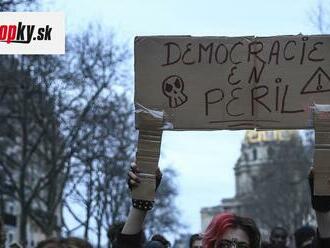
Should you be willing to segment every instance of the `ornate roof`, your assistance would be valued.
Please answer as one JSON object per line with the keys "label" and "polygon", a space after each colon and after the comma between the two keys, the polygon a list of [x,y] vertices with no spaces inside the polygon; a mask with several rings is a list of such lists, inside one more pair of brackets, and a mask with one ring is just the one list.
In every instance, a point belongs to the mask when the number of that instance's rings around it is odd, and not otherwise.
{"label": "ornate roof", "polygon": [[299,132],[296,130],[280,130],[262,131],[248,130],[245,135],[244,142],[244,143],[248,144],[266,142],[274,142],[274,141],[278,142],[290,140],[291,138],[295,136],[295,137],[299,135]]}

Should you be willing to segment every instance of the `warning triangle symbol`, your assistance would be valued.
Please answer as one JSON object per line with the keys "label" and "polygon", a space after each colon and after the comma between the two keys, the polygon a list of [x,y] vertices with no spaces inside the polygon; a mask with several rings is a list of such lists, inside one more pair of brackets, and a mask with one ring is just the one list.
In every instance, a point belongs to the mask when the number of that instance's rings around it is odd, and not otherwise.
{"label": "warning triangle symbol", "polygon": [[318,67],[311,77],[306,83],[302,90],[301,89],[301,94],[308,94],[317,93],[326,92],[330,91],[330,76],[320,67]]}

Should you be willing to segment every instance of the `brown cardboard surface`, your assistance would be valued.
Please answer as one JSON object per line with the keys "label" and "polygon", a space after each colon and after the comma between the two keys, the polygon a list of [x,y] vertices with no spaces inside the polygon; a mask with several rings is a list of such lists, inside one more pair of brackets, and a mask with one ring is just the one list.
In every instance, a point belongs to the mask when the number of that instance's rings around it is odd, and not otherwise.
{"label": "brown cardboard surface", "polygon": [[146,119],[144,115],[143,124],[139,129],[138,147],[136,155],[136,162],[141,172],[154,174],[158,166],[159,159],[161,146],[162,130],[159,129],[162,125],[162,121],[151,119]]}
{"label": "brown cardboard surface", "polygon": [[159,142],[155,142],[142,141],[138,142],[138,151],[151,151],[155,153],[160,153],[160,149],[161,143]]}
{"label": "brown cardboard surface", "polygon": [[325,171],[329,171],[330,173],[330,150],[328,149],[315,149],[314,154],[314,167],[316,171],[321,171],[319,170]]}
{"label": "brown cardboard surface", "polygon": [[316,130],[315,135],[315,148],[318,149],[323,148],[330,149],[330,132],[317,132]]}
{"label": "brown cardboard surface", "polygon": [[[159,157],[160,156],[151,156],[143,155],[145,156],[137,154],[137,161],[141,161],[145,162],[154,163],[155,168],[157,168]],[[138,168],[139,168],[141,172],[145,172],[141,166],[141,165],[137,163],[138,164]]]}
{"label": "brown cardboard surface", "polygon": [[313,115],[314,127],[316,132],[330,132],[330,105],[323,105],[315,104],[313,108]]}
{"label": "brown cardboard surface", "polygon": [[330,195],[330,171],[315,171],[313,172],[314,176],[314,194],[317,195]]}
{"label": "brown cardboard surface", "polygon": [[313,108],[313,120],[315,131],[315,140],[314,163],[314,193],[317,195],[330,195],[330,105],[323,105],[315,104]]}
{"label": "brown cardboard surface", "polygon": [[155,194],[155,176],[158,165],[160,153],[161,146],[162,130],[164,123],[163,116],[163,112],[159,111],[154,111],[143,108],[140,112],[136,114],[137,120],[140,128],[139,133],[136,157],[136,163],[138,167],[140,172],[139,177],[141,179],[141,183],[132,191],[132,195],[133,199],[146,200],[150,201],[154,200]]}
{"label": "brown cardboard surface", "polygon": [[139,162],[139,168],[142,168],[143,172],[146,173],[155,174],[156,172],[157,167],[155,167],[155,162],[145,161],[140,159]]}
{"label": "brown cardboard surface", "polygon": [[[164,129],[184,130],[249,129],[255,128],[266,129],[286,129],[313,128],[310,106],[316,102],[320,104],[330,104],[330,35],[310,36],[298,35],[296,36],[259,37],[212,37],[166,36],[140,37],[135,38],[135,102],[137,111],[149,111],[153,113],[163,112],[165,120],[172,124]],[[141,128],[141,116],[137,116],[137,127]]]}
{"label": "brown cardboard surface", "polygon": [[152,128],[149,130],[145,130],[148,128],[143,128],[145,129],[140,129],[139,136],[140,134],[141,138],[145,138],[144,137],[148,140],[153,139],[151,140],[155,140],[157,141],[161,135],[160,136],[159,130],[152,130]]}
{"label": "brown cardboard surface", "polygon": [[156,130],[162,129],[163,123],[163,112],[159,111],[157,111],[149,110],[145,108],[141,109],[140,107],[141,112],[140,110],[136,115],[136,123],[140,128],[140,130],[143,130],[145,134],[155,134]]}
{"label": "brown cardboard surface", "polygon": [[158,158],[160,154],[161,153],[150,150],[147,150],[141,149],[142,150],[137,150],[137,156],[146,157],[157,158],[158,160]]}
{"label": "brown cardboard surface", "polygon": [[140,174],[139,176],[140,180],[140,185],[139,183],[138,187],[133,188],[132,193],[132,197],[133,199],[144,200],[153,201],[155,197],[156,180],[154,175],[151,174],[147,175]]}
{"label": "brown cardboard surface", "polygon": [[142,140],[149,142],[160,142],[161,136],[160,132],[158,130],[157,134],[150,135],[148,134],[144,134],[142,131],[142,129],[139,133],[139,137],[141,141]]}

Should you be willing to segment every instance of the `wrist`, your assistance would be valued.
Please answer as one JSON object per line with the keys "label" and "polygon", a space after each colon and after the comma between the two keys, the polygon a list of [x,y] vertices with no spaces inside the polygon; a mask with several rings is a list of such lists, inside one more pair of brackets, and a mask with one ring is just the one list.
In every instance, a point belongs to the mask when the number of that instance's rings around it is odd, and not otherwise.
{"label": "wrist", "polygon": [[132,204],[133,208],[143,211],[148,211],[152,209],[154,204],[154,201],[144,200],[132,199]]}

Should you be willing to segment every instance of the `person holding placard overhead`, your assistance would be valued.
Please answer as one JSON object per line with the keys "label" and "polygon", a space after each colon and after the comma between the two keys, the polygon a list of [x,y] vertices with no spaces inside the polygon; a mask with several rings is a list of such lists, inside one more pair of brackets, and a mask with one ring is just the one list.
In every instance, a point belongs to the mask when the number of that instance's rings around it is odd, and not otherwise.
{"label": "person holding placard overhead", "polygon": [[[152,247],[158,247],[154,245],[156,245],[157,241],[149,242],[144,247],[143,223],[146,216],[147,212],[153,208],[154,201],[132,199],[132,206],[130,210],[129,214],[122,231],[118,238],[118,244],[120,248],[129,248]],[[138,168],[134,163],[128,173],[128,185],[131,190],[136,190],[140,187],[151,187],[154,192],[155,192],[160,184],[162,178],[162,174],[158,167],[156,171],[155,180],[155,185],[150,184],[142,185],[143,183],[144,173],[140,173]],[[160,241],[159,243],[159,247],[162,247]]]}
{"label": "person holding placard overhead", "polygon": [[[234,247],[243,248],[260,248],[260,234],[253,220],[251,219],[229,214],[222,214],[214,217],[204,235],[203,242],[203,248],[230,248]],[[142,241],[143,223],[148,211],[152,208],[153,202],[150,202],[146,204],[136,205],[136,204],[131,208],[123,229],[118,239],[120,248],[140,248],[144,247]],[[311,171],[309,179],[311,190],[311,197],[313,209],[316,211],[316,215],[318,227],[317,237],[313,245],[314,248],[330,248],[330,196],[317,196],[313,194],[313,186],[314,182],[313,175],[313,171]],[[138,167],[134,164],[128,174],[128,183],[130,188],[132,189],[140,186],[140,179]],[[161,172],[157,170],[155,191],[157,189],[161,181]],[[147,209],[144,208],[148,205]]]}

